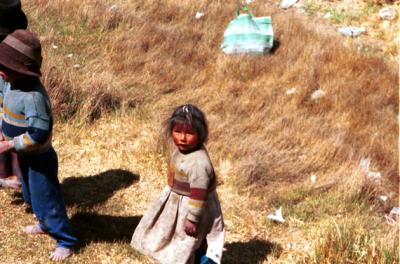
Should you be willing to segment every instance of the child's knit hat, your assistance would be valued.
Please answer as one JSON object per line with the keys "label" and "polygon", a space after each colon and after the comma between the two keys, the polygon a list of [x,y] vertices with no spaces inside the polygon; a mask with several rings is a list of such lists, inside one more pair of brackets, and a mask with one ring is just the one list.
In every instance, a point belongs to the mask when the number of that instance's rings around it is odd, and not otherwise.
{"label": "child's knit hat", "polygon": [[9,69],[16,72],[27,75],[34,76],[40,76],[41,74],[40,69],[42,61],[41,50],[41,45],[39,39],[32,33],[28,31],[24,30],[17,30],[7,36],[0,44],[0,64]]}

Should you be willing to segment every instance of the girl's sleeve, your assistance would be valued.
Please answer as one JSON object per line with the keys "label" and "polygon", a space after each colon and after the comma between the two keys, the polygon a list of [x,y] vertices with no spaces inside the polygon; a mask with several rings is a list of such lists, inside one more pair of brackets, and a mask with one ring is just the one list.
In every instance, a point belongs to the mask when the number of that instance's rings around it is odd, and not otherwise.
{"label": "girl's sleeve", "polygon": [[39,93],[35,93],[26,97],[24,101],[25,107],[25,117],[28,121],[28,127],[27,132],[21,135],[14,138],[14,142],[16,151],[29,151],[34,149],[47,142],[51,135],[51,113],[49,101],[46,97]]}
{"label": "girl's sleeve", "polygon": [[189,172],[190,195],[189,200],[189,210],[188,214],[187,219],[194,222],[198,222],[204,211],[206,203],[207,197],[207,193],[210,182],[211,172],[211,167],[201,162],[196,162],[193,166]]}

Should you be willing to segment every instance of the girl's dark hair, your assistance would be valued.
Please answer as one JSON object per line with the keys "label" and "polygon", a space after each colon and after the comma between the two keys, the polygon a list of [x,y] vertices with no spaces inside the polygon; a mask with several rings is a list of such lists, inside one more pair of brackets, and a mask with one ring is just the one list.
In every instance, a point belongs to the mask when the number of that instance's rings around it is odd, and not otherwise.
{"label": "girl's dark hair", "polygon": [[173,127],[177,124],[182,124],[190,126],[192,129],[198,133],[199,141],[199,145],[201,145],[208,140],[208,126],[207,121],[205,115],[197,106],[190,104],[186,104],[177,107],[173,112],[170,118],[167,119],[165,125],[165,133],[168,139],[172,137],[172,131]]}

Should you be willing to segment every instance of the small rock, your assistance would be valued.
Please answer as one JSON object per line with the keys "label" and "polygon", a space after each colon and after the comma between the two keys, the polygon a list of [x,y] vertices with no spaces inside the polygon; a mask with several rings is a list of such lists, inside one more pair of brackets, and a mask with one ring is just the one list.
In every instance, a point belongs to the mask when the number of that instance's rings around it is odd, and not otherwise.
{"label": "small rock", "polygon": [[52,46],[53,49],[58,49],[58,46],[54,44]]}
{"label": "small rock", "polygon": [[68,58],[72,58],[73,56],[73,54],[71,53],[69,54],[67,54],[66,57]]}
{"label": "small rock", "polygon": [[298,1],[296,0],[283,0],[280,5],[280,8],[285,9],[289,8],[290,7],[296,3]]}
{"label": "small rock", "polygon": [[73,68],[77,68],[76,69],[81,67],[81,65],[79,64],[75,64],[74,63]]}
{"label": "small rock", "polygon": [[384,7],[379,11],[379,15],[381,19],[386,20],[393,20],[396,16],[396,9],[393,7]]}
{"label": "small rock", "polygon": [[251,4],[254,0],[245,0],[246,5],[247,4]]}

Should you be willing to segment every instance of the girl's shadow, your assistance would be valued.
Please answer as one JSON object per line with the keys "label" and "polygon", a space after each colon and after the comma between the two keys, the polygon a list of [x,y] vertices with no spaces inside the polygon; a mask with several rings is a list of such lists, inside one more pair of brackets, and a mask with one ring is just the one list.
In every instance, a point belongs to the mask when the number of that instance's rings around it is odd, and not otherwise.
{"label": "girl's shadow", "polygon": [[75,249],[79,251],[88,245],[94,242],[123,243],[129,244],[133,233],[141,218],[141,216],[121,216],[103,215],[92,212],[79,212],[71,217],[70,221],[75,233],[79,239]]}
{"label": "girl's shadow", "polygon": [[273,254],[278,257],[282,251],[282,247],[277,243],[258,239],[254,239],[247,242],[237,242],[229,243],[225,245],[226,251],[225,251],[222,259],[222,263],[229,264],[252,264],[261,263],[265,260],[268,255]]}
{"label": "girl's shadow", "polygon": [[66,206],[73,206],[79,209],[89,209],[98,204],[100,204],[106,201],[118,190],[128,187],[139,180],[139,176],[128,171],[120,169],[116,169],[112,170],[109,170],[93,176],[68,177],[62,183],[62,188],[64,195]]}
{"label": "girl's shadow", "polygon": [[75,214],[71,217],[70,222],[78,239],[75,249],[79,251],[93,242],[129,243],[132,235],[142,216],[119,216],[99,214],[95,212],[98,208],[97,205],[104,203],[116,193],[120,189],[126,188],[139,181],[139,176],[125,170],[117,169],[109,170],[93,176],[68,177],[62,183],[63,192],[66,205],[70,207],[74,207]]}

